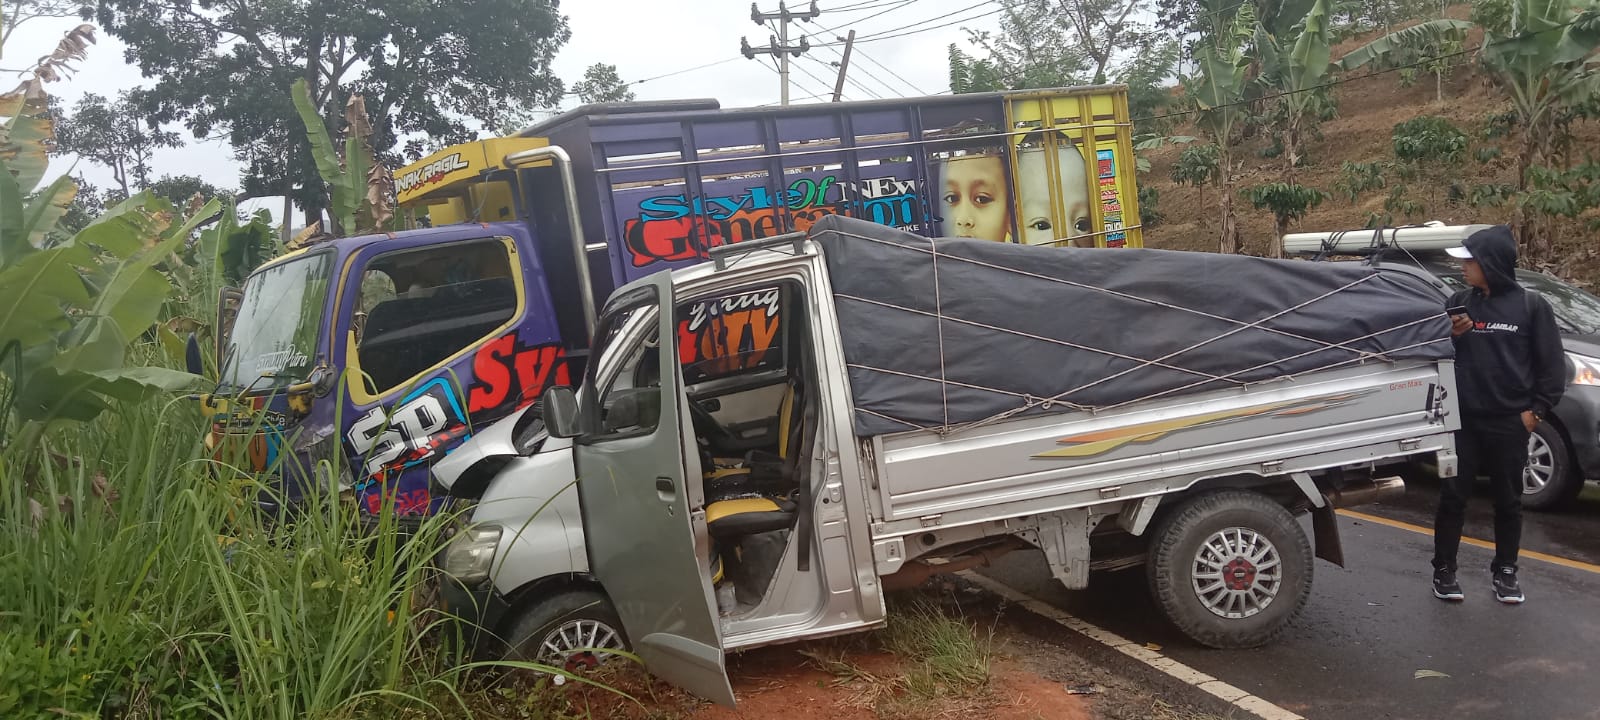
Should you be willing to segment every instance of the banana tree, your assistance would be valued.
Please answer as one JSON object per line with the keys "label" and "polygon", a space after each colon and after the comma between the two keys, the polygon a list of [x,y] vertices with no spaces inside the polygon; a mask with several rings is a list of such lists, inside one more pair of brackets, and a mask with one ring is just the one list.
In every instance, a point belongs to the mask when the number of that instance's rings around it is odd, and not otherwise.
{"label": "banana tree", "polygon": [[361,95],[353,96],[345,107],[346,134],[343,153],[338,152],[317,108],[311,99],[304,80],[298,80],[292,88],[293,101],[307,131],[318,173],[329,188],[332,229],[337,236],[382,228],[393,219],[391,172],[376,160],[369,141],[372,129]]}
{"label": "banana tree", "polygon": [[54,228],[77,189],[68,178],[57,179],[27,202],[23,201],[42,176],[44,147],[52,137],[43,98],[0,95],[0,106],[12,111],[0,149],[0,371],[9,387],[5,407],[0,407],[0,423],[15,415],[35,432],[51,420],[89,420],[106,408],[111,399],[133,400],[152,390],[178,390],[192,388],[198,377],[160,367],[142,367],[130,362],[129,345],[153,327],[172,286],[158,268],[189,236],[199,219],[216,211],[209,206],[188,223],[178,223],[176,210],[165,200],[142,193],[113,208],[69,240],[43,248],[44,237]]}
{"label": "banana tree", "polygon": [[1329,9],[1327,0],[1316,0],[1305,5],[1304,14],[1297,18],[1290,16],[1291,7],[1281,8],[1276,23],[1261,22],[1256,25],[1252,40],[1261,68],[1259,79],[1263,90],[1276,97],[1273,121],[1283,148],[1289,182],[1294,182],[1296,168],[1302,165],[1305,137],[1329,100],[1324,90],[1331,78],[1334,68],[1331,62],[1331,37],[1329,29]]}
{"label": "banana tree", "polygon": [[[1528,196],[1530,173],[1535,167],[1558,160],[1553,150],[1567,135],[1564,124],[1568,112],[1600,97],[1600,73],[1596,72],[1595,50],[1600,47],[1600,4],[1592,0],[1512,0],[1510,19],[1503,27],[1481,26],[1484,38],[1478,57],[1480,65],[1509,98],[1521,135],[1518,156],[1518,199],[1515,222],[1531,256],[1537,259],[1548,258],[1551,248],[1550,230],[1522,199]],[[1386,35],[1345,56],[1338,63],[1347,70],[1368,65],[1392,65],[1414,48],[1461,36],[1478,25],[1464,21],[1443,19],[1428,22]]]}
{"label": "banana tree", "polygon": [[1234,205],[1236,169],[1233,157],[1233,146],[1239,131],[1248,118],[1245,104],[1249,87],[1247,72],[1252,60],[1246,49],[1256,20],[1249,4],[1237,6],[1231,22],[1221,26],[1195,51],[1196,76],[1184,78],[1184,86],[1190,89],[1190,98],[1195,105],[1197,124],[1216,149],[1217,165],[1214,180],[1218,188],[1218,207],[1221,218],[1219,251],[1230,255],[1240,251],[1240,237]]}
{"label": "banana tree", "polygon": [[1285,162],[1283,180],[1250,189],[1246,194],[1258,209],[1272,209],[1276,220],[1277,236],[1269,251],[1271,257],[1282,257],[1281,240],[1289,222],[1300,217],[1313,205],[1319,191],[1298,185],[1297,169],[1304,161],[1306,137],[1330,105],[1326,90],[1335,69],[1331,61],[1330,10],[1328,0],[1300,0],[1281,4],[1270,17],[1264,17],[1255,24],[1250,42],[1259,71],[1253,90],[1260,92],[1272,102],[1267,124],[1275,133]]}

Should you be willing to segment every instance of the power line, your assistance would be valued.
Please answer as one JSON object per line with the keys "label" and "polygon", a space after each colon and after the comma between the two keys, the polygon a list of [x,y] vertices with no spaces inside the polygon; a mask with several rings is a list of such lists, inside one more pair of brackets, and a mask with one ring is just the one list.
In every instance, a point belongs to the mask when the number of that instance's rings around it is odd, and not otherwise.
{"label": "power line", "polygon": [[760,47],[751,47],[746,38],[740,37],[741,55],[748,59],[752,59],[759,54],[774,56],[781,60],[779,73],[782,103],[788,105],[790,56],[800,57],[810,50],[808,40],[803,34],[798,45],[789,45],[789,24],[796,20],[812,20],[820,15],[821,11],[816,2],[812,0],[809,10],[798,12],[790,12],[785,3],[780,1],[776,12],[768,13],[760,11],[757,3],[752,3],[750,18],[759,26],[766,28],[775,20],[781,23],[777,28],[777,34],[771,37],[770,44]]}
{"label": "power line", "polygon": [[[892,94],[898,96],[904,94],[866,68],[858,66],[857,71],[876,82],[881,86],[885,88]],[[836,48],[829,47],[828,50],[841,60],[832,64],[837,65],[841,64],[843,60],[843,55],[841,51]]]}
{"label": "power line", "polygon": [[820,30],[814,32],[815,35],[822,36],[830,34],[848,25],[867,21],[889,13],[895,10],[900,9],[911,4],[915,0],[890,0],[889,4],[894,6],[868,16],[847,22],[831,27]]}
{"label": "power line", "polygon": [[[996,2],[996,0],[986,0],[971,6],[953,11],[931,18],[916,22],[906,26],[873,34],[870,34],[866,37],[871,37],[899,31],[927,23],[947,18],[954,15],[973,10],[986,5]],[[1008,4],[1002,3],[1000,10],[1005,10],[1010,9]]]}
{"label": "power line", "polygon": [[[793,66],[809,77],[818,82],[824,87],[831,87],[830,83],[818,77],[805,68],[805,66],[800,64],[796,64]],[[876,94],[868,91],[869,95],[876,99],[881,98]],[[805,58],[816,62],[820,62],[808,57]]]}
{"label": "power line", "polygon": [[[844,81],[874,99],[883,99],[882,95],[865,86],[851,77],[847,73]],[[815,62],[830,70],[836,70],[820,60],[810,59]]]}
{"label": "power line", "polygon": [[[1005,5],[997,9],[969,17],[959,19],[943,24],[902,32],[920,24],[947,17],[949,14],[937,18],[933,18],[890,30],[857,38],[856,44],[898,38],[943,28],[991,16],[1009,10]],[[964,12],[976,9],[993,1],[987,1],[955,12]],[[823,45],[843,45],[836,42]]]}
{"label": "power line", "polygon": [[[831,98],[832,92],[820,93],[799,97],[800,100],[806,100],[819,99],[827,97]],[[758,107],[770,107],[779,105],[779,101],[773,101],[755,106]]]}
{"label": "power line", "polygon": [[[890,94],[897,96],[903,96],[903,93],[896,89],[894,87],[864,68],[858,68],[860,72],[866,75],[888,90]],[[829,49],[835,56],[840,58],[840,62],[843,62],[843,54],[838,50],[830,47]],[[846,77],[846,81],[858,87],[862,87],[847,72]],[[836,62],[831,65],[839,65],[840,63]]]}
{"label": "power line", "polygon": [[[769,58],[768,59],[771,63],[775,71],[781,73],[781,69],[776,58]],[[812,89],[807,88],[802,85],[797,81],[791,80],[791,84],[800,89],[804,91],[809,91]],[[830,93],[818,93],[807,97],[816,97],[820,95],[826,94],[831,95]],[[779,103],[783,102],[780,99]]]}
{"label": "power line", "polygon": [[[948,15],[921,21],[900,27],[887,30],[868,36],[873,39],[889,39],[941,28],[959,22],[966,22],[995,14],[1007,8],[1003,7],[999,10],[993,11],[955,22],[891,36],[885,36],[884,33],[892,33],[914,27],[920,24],[947,17]],[[636,85],[722,65],[740,59],[739,57],[732,57],[695,66],[623,83],[624,86]],[[916,0],[879,0],[879,4],[873,4],[874,8],[889,5],[901,6],[910,4]],[[824,35],[852,23],[844,23],[839,26],[815,32],[816,35]],[[956,12],[961,12],[978,8],[996,0],[985,0],[985,1]],[[835,8],[834,11],[862,6],[858,9],[865,9],[866,3],[859,3],[845,8]],[[859,22],[876,17],[890,11],[886,11],[852,22]],[[836,42],[811,47],[834,46],[840,46],[843,42]],[[863,42],[859,37],[856,44]]]}
{"label": "power line", "polygon": [[[930,95],[883,64],[866,55],[859,47],[861,43],[904,37],[989,17],[1009,9],[1005,4],[997,9],[934,26],[910,30],[918,26],[959,13],[977,9],[997,0],[987,0],[968,7],[942,15],[860,37],[855,42],[858,47],[855,52],[860,53],[871,63],[895,76],[921,95]],[[636,85],[722,65],[741,58],[733,57],[623,83],[624,86]],[[860,19],[865,20],[877,17],[901,6],[909,4],[915,0],[877,0],[873,2],[863,2],[826,10],[832,12],[853,9],[865,9],[893,5],[897,7]],[[1201,14],[1201,16],[1219,15],[1240,8],[1249,1],[1245,0],[1229,7]],[[1195,110],[1179,113],[1141,118],[1146,120],[1191,114]],[[839,26],[818,31],[814,34],[820,35],[831,32],[851,23],[844,23]],[[811,47],[841,47],[842,41],[815,45]],[[1538,31],[1545,32],[1566,26],[1565,25]],[[948,90],[932,94],[946,94]],[[874,80],[882,81],[874,76]]]}
{"label": "power line", "polygon": [[737,56],[728,58],[676,71],[669,72],[664,74],[625,83],[623,85],[635,85],[678,75],[694,71],[708,68],[732,62],[741,58]]}
{"label": "power line", "polygon": [[863,0],[862,2],[858,2],[843,6],[832,8],[825,8],[824,12],[830,13],[856,11],[869,9],[891,4],[901,3],[905,0]]}
{"label": "power line", "polygon": [[886,71],[910,87],[920,95],[926,95],[927,93],[888,67],[880,63],[863,52],[857,50],[862,56],[874,65]]}

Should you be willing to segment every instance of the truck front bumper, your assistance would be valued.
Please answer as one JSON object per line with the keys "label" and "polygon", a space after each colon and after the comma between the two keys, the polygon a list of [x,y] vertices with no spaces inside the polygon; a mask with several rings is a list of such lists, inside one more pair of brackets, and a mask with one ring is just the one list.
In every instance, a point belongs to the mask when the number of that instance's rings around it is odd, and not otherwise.
{"label": "truck front bumper", "polygon": [[482,587],[468,587],[441,572],[440,581],[441,605],[447,620],[445,635],[462,657],[476,659],[496,657],[503,653],[504,643],[497,633],[510,610],[510,602],[489,582]]}

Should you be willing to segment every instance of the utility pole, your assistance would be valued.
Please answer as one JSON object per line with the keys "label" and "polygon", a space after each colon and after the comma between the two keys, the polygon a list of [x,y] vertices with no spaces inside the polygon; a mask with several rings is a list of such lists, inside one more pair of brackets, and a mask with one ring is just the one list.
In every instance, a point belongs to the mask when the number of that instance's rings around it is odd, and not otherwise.
{"label": "utility pole", "polygon": [[832,102],[840,102],[844,85],[854,39],[856,34],[853,28],[844,39],[845,47],[842,55],[842,59],[832,98]]}
{"label": "utility pole", "polygon": [[752,59],[759,54],[771,55],[780,58],[781,105],[789,105],[789,68],[790,56],[798,57],[809,50],[810,46],[806,38],[802,36],[798,45],[792,46],[788,44],[788,26],[791,21],[799,19],[810,21],[822,14],[815,0],[811,2],[810,8],[806,12],[792,13],[787,10],[785,3],[780,0],[777,13],[762,13],[754,1],[751,6],[751,20],[758,25],[763,25],[770,20],[780,20],[779,36],[770,36],[769,44],[762,47],[751,47],[746,38],[741,37],[741,53],[748,59]]}

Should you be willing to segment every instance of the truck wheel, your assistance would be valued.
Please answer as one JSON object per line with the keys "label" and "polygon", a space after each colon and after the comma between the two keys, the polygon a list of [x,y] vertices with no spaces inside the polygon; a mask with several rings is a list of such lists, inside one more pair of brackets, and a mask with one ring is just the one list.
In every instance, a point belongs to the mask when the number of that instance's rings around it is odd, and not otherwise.
{"label": "truck wheel", "polygon": [[1298,615],[1308,598],[1312,579],[1312,553],[1304,533],[1288,511],[1265,495],[1241,490],[1225,490],[1198,496],[1161,520],[1154,529],[1147,571],[1152,594],[1171,623],[1192,639],[1209,647],[1229,649],[1256,647],[1272,641]]}
{"label": "truck wheel", "polygon": [[546,665],[576,674],[595,668],[612,656],[605,650],[627,650],[627,643],[622,626],[608,600],[598,592],[577,590],[546,597],[519,612],[510,623],[508,658]]}
{"label": "truck wheel", "polygon": [[1541,422],[1530,436],[1528,443],[1529,460],[1524,470],[1522,503],[1525,508],[1536,510],[1558,510],[1573,501],[1582,489],[1584,480],[1575,472],[1569,448],[1559,429],[1546,422]]}

